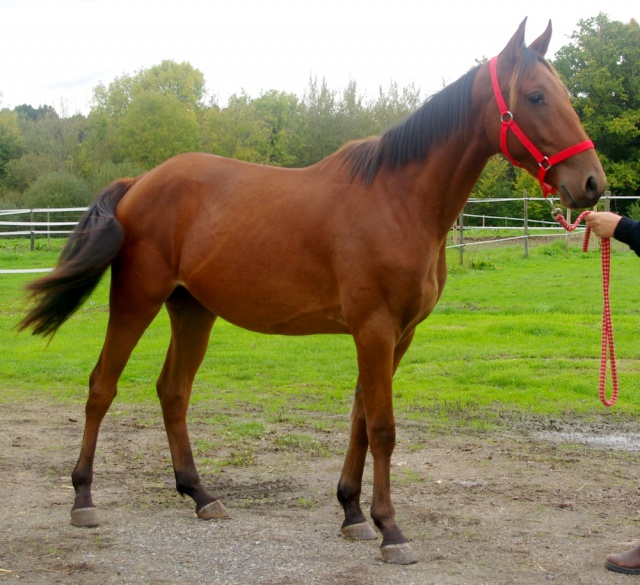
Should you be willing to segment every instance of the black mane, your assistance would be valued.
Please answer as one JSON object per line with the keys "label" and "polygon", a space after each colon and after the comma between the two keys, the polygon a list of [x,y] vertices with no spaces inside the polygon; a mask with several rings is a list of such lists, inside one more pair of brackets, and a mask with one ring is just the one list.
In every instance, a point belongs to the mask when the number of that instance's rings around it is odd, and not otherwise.
{"label": "black mane", "polygon": [[359,178],[371,183],[382,166],[392,169],[414,161],[423,161],[431,149],[444,141],[453,134],[462,131],[466,125],[471,103],[471,90],[479,65],[469,71],[459,79],[428,99],[424,104],[404,121],[386,131],[382,136],[348,145],[343,149],[342,154],[352,179]]}

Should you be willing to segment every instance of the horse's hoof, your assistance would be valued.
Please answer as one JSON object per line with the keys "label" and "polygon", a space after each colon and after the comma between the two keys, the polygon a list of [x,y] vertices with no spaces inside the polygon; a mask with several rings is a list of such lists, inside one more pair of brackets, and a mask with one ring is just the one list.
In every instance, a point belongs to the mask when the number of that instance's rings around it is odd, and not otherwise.
{"label": "horse's hoof", "polygon": [[377,534],[367,521],[360,523],[346,526],[341,529],[341,533],[344,538],[355,540],[377,540]]}
{"label": "horse's hoof", "polygon": [[201,519],[205,520],[218,519],[226,519],[231,517],[225,507],[217,500],[215,500],[197,510],[197,516]]}
{"label": "horse's hoof", "polygon": [[399,544],[396,544],[381,546],[382,560],[387,563],[403,565],[416,564],[418,560],[409,543],[403,543]]}
{"label": "horse's hoof", "polygon": [[90,528],[99,526],[99,519],[95,507],[90,507],[86,508],[71,509],[71,525],[78,527],[85,527]]}

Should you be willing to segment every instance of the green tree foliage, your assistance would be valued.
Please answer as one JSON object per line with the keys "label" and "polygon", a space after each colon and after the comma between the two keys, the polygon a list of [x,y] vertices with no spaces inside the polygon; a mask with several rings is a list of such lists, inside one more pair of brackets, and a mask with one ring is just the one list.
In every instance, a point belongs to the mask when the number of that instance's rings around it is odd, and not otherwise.
{"label": "green tree foliage", "polygon": [[194,112],[184,108],[180,101],[173,96],[148,91],[135,97],[119,124],[115,134],[116,140],[114,158],[117,162],[128,161],[146,170],[150,169],[171,157],[180,153],[198,150],[200,145],[199,127]]}
{"label": "green tree foliage", "polygon": [[[466,212],[473,215],[508,217],[522,217],[523,209],[522,203],[511,201],[499,201],[502,199],[514,197],[513,189],[515,174],[514,168],[504,156],[498,155],[489,160],[472,192],[471,197],[483,199],[487,202],[478,202],[468,206]],[[482,218],[469,218],[468,225],[482,225]]]}
{"label": "green tree foliage", "polygon": [[73,174],[62,172],[54,172],[40,176],[27,190],[25,194],[25,207],[30,208],[45,208],[76,207],[87,206],[91,201],[93,196],[87,183]]}
{"label": "green tree foliage", "polygon": [[261,157],[265,163],[284,167],[298,166],[303,141],[301,108],[297,95],[272,90],[263,94],[252,103],[255,108],[255,115],[265,129],[262,135],[265,140],[262,149]]}
{"label": "green tree foliage", "polygon": [[262,123],[257,116],[255,105],[247,94],[243,93],[239,95],[235,94],[229,98],[227,107],[221,109],[216,107],[210,109],[203,115],[203,147],[206,152],[256,163],[265,163],[264,155],[269,138],[269,131],[267,125]]}
{"label": "green tree foliage", "polygon": [[48,156],[40,152],[27,151],[21,157],[12,159],[6,164],[5,171],[4,184],[8,189],[23,193],[40,175],[56,171],[57,167],[54,161]]}
{"label": "green tree foliage", "polygon": [[337,98],[336,91],[330,89],[325,79],[319,84],[317,79],[311,79],[303,98],[305,122],[306,154],[301,162],[303,166],[315,163],[338,149],[343,143],[338,119],[336,115],[337,109]]}
{"label": "green tree foliage", "polygon": [[640,188],[640,27],[635,19],[626,24],[610,20],[605,14],[601,13],[596,17],[580,21],[570,43],[562,48],[557,54],[554,65],[574,98],[575,106],[588,133],[596,144],[608,178],[609,185],[617,194],[633,194]]}
{"label": "green tree foliage", "polygon": [[422,102],[421,93],[413,84],[405,87],[401,91],[396,82],[392,82],[386,92],[380,86],[378,96],[371,106],[370,109],[373,120],[375,131],[378,132],[407,117],[420,106]]}
{"label": "green tree foliage", "polygon": [[95,194],[99,193],[102,189],[117,179],[127,177],[136,177],[143,173],[144,169],[128,161],[120,163],[114,163],[107,159],[100,167],[96,173],[92,175],[90,183],[91,192]]}
{"label": "green tree foliage", "polygon": [[132,94],[143,93],[157,93],[176,98],[184,107],[187,111],[196,112],[203,107],[203,101],[206,95],[204,74],[185,61],[179,64],[170,60],[165,60],[161,64],[142,71],[134,79],[132,85]]}
{"label": "green tree foliage", "polygon": [[[542,195],[541,189],[537,179],[533,177],[522,168],[514,169],[516,178],[514,184],[513,193],[513,197],[524,196],[525,191],[528,198],[540,198]],[[551,208],[549,202],[540,200],[541,201],[528,201],[528,217],[533,220],[548,221],[552,221]]]}
{"label": "green tree foliage", "polygon": [[23,153],[24,149],[19,127],[17,114],[6,109],[0,110],[0,180],[4,179],[6,172],[6,167],[9,162],[19,157]]}
{"label": "green tree foliage", "polygon": [[65,104],[61,104],[59,113],[51,107],[44,107],[32,112],[27,112],[24,105],[18,108],[19,113],[18,119],[26,150],[30,153],[39,155],[48,162],[42,172],[48,172],[50,166],[59,171],[72,170],[74,166],[74,157],[78,147],[84,137],[86,129],[86,117],[79,115],[69,116]]}
{"label": "green tree foliage", "polygon": [[82,171],[87,177],[96,171],[105,159],[120,163],[127,159],[140,166],[147,169],[176,154],[189,150],[199,150],[201,146],[199,136],[200,118],[206,97],[204,75],[188,63],[178,63],[171,61],[164,61],[159,65],[140,71],[134,75],[123,75],[117,78],[107,87],[101,83],[94,89],[93,106],[88,121],[89,135],[80,154]]}

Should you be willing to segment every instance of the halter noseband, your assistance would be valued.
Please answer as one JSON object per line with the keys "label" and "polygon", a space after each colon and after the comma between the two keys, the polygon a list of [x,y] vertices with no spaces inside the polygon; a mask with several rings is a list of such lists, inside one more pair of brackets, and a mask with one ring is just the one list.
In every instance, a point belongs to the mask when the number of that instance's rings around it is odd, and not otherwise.
{"label": "halter noseband", "polygon": [[551,167],[581,152],[596,147],[590,139],[577,144],[549,157],[543,155],[529,139],[515,121],[512,113],[508,108],[501,92],[497,75],[497,66],[498,56],[490,60],[490,71],[494,95],[500,112],[501,126],[500,142],[502,152],[513,165],[523,167],[509,154],[507,143],[508,132],[510,129],[523,145],[535,159],[539,166],[538,178],[544,197],[555,193],[556,189],[544,182],[545,177]]}

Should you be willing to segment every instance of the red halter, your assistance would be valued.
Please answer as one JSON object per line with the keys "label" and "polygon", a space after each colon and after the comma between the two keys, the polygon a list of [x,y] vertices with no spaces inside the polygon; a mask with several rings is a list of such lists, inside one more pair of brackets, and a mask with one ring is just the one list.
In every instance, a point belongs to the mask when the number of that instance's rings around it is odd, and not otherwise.
{"label": "red halter", "polygon": [[513,115],[507,106],[500,89],[497,74],[497,56],[490,60],[490,71],[495,98],[500,111],[501,123],[501,132],[500,139],[502,152],[515,166],[522,167],[509,153],[507,145],[508,132],[510,129],[539,164],[538,180],[545,198],[550,194],[555,194],[556,189],[544,182],[546,174],[551,167],[581,152],[595,147],[591,140],[584,141],[549,157],[543,155],[529,139],[515,121]]}

